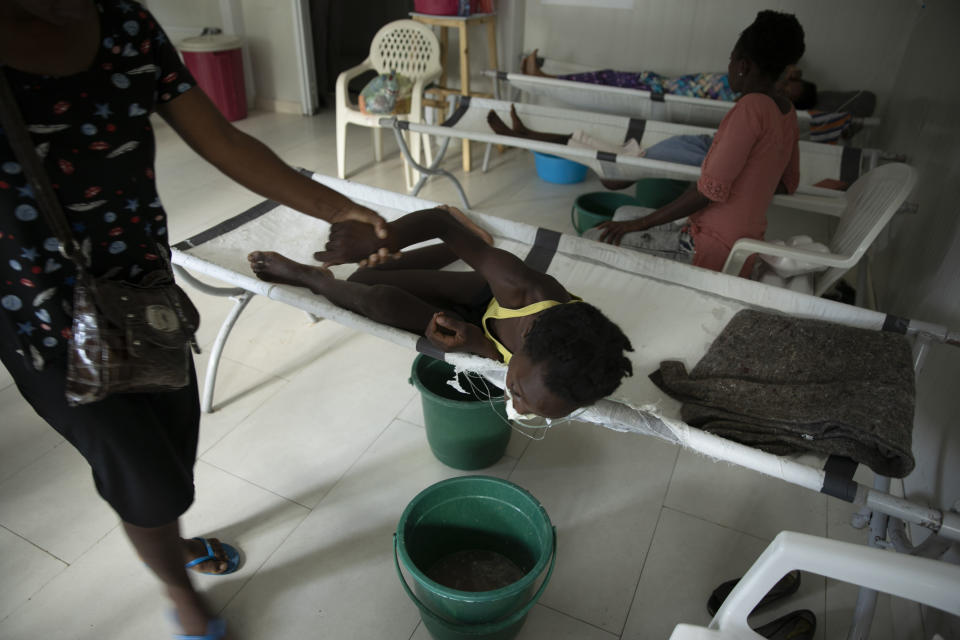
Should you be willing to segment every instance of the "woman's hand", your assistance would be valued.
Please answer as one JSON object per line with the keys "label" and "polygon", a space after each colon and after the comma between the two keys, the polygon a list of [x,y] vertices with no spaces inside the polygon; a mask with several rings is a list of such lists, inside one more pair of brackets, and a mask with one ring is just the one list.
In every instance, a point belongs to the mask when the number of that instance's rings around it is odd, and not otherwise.
{"label": "woman's hand", "polygon": [[643,223],[643,219],[638,220],[614,222],[610,221],[602,223],[596,227],[602,230],[599,241],[619,246],[623,237],[626,233],[645,230],[648,226]]}
{"label": "woman's hand", "polygon": [[349,221],[355,221],[365,223],[373,226],[377,238],[385,239],[388,234],[386,221],[380,215],[368,208],[352,202],[349,207],[340,210],[333,214],[330,220],[331,224]]}

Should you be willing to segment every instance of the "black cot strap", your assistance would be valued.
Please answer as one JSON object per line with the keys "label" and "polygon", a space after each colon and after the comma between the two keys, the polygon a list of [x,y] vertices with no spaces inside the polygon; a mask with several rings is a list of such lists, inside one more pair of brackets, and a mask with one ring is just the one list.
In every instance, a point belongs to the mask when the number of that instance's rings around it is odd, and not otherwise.
{"label": "black cot strap", "polygon": [[420,336],[416,344],[416,350],[421,353],[428,356],[441,361],[445,360],[445,353],[431,343],[425,336]]}
{"label": "black cot strap", "polygon": [[849,185],[856,181],[860,176],[862,149],[854,147],[843,147],[841,159],[841,171],[840,180],[847,183]]}
{"label": "black cot strap", "polygon": [[851,503],[855,501],[858,484],[852,480],[858,465],[856,461],[843,456],[831,455],[824,466],[825,476],[821,492],[826,494]]}
{"label": "black cot strap", "polygon": [[469,108],[470,100],[470,96],[460,96],[458,99],[459,101],[456,109],[450,117],[441,124],[441,126],[448,127],[454,127],[457,123],[465,114]]}
{"label": "black cot strap", "polygon": [[276,201],[266,200],[257,205],[202,232],[178,243],[172,247],[178,250],[185,251],[232,231],[280,206]]}
{"label": "black cot strap", "polygon": [[888,314],[885,318],[882,330],[885,331],[902,334],[906,334],[910,321],[909,319]]}
{"label": "black cot strap", "polygon": [[601,161],[610,162],[617,162],[617,154],[609,152],[603,151],[597,151],[596,156],[597,160]]}
{"label": "black cot strap", "polygon": [[550,265],[558,247],[561,236],[559,232],[542,228],[538,228],[534,242],[524,261],[527,266],[540,272],[545,274]]}
{"label": "black cot strap", "polygon": [[496,77],[500,80],[508,80],[508,72],[504,71],[497,71]]}
{"label": "black cot strap", "polygon": [[644,134],[646,122],[644,119],[634,118],[630,118],[626,135],[625,134],[624,143],[628,142],[631,139],[635,140],[638,144],[642,142],[642,138]]}
{"label": "black cot strap", "polygon": [[651,100],[657,102],[665,102],[665,94],[660,92],[651,92],[650,95]]}

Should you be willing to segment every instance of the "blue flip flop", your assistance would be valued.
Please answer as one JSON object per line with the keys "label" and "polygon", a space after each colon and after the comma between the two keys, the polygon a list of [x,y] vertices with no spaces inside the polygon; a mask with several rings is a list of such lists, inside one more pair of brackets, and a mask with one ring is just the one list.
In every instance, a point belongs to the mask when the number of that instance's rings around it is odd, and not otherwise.
{"label": "blue flip flop", "polygon": [[[222,548],[226,557],[227,565],[227,569],[221,572],[199,571],[199,573],[210,575],[224,575],[236,572],[241,563],[241,559],[239,551],[234,547],[226,543],[220,542]],[[207,539],[200,537],[196,537],[192,539],[203,542],[207,555],[195,559],[185,564],[185,568],[189,569],[199,564],[209,561],[218,561],[220,560],[216,555],[211,544]]]}
{"label": "blue flip flop", "polygon": [[174,640],[220,640],[226,636],[226,621],[220,618],[215,618],[208,621],[206,632],[204,635],[196,635],[174,634]]}

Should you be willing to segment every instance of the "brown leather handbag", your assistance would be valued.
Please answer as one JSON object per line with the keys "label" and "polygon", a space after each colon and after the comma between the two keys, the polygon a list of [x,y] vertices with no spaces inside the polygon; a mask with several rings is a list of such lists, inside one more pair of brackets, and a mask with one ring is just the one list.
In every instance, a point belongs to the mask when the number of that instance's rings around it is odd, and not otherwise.
{"label": "brown leather handbag", "polygon": [[[113,393],[153,392],[182,388],[190,382],[190,346],[199,354],[194,337],[199,324],[199,313],[186,294],[174,281],[169,263],[166,270],[148,274],[140,284],[94,277],[88,273],[84,258],[35,150],[4,75],[0,69],[0,115],[11,145],[32,187],[44,219],[59,241],[61,253],[77,266],[77,279],[74,287],[72,336],[68,344],[66,392],[67,403],[73,406],[97,401]],[[158,246],[158,254],[166,258],[165,250]]]}

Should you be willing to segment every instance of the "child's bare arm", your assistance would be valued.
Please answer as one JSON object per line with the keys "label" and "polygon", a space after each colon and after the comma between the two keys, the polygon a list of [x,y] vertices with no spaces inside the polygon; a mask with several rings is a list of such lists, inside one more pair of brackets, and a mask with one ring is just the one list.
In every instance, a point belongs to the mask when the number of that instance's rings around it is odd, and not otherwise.
{"label": "child's bare arm", "polygon": [[518,307],[533,303],[548,297],[565,301],[566,292],[555,279],[530,268],[514,254],[490,246],[460,223],[444,207],[414,212],[390,223],[388,236],[385,240],[377,238],[367,225],[348,223],[333,225],[326,251],[315,253],[315,259],[327,262],[349,262],[364,258],[384,246],[392,253],[414,244],[436,238],[443,240],[452,251],[486,279],[495,297],[505,306]]}

